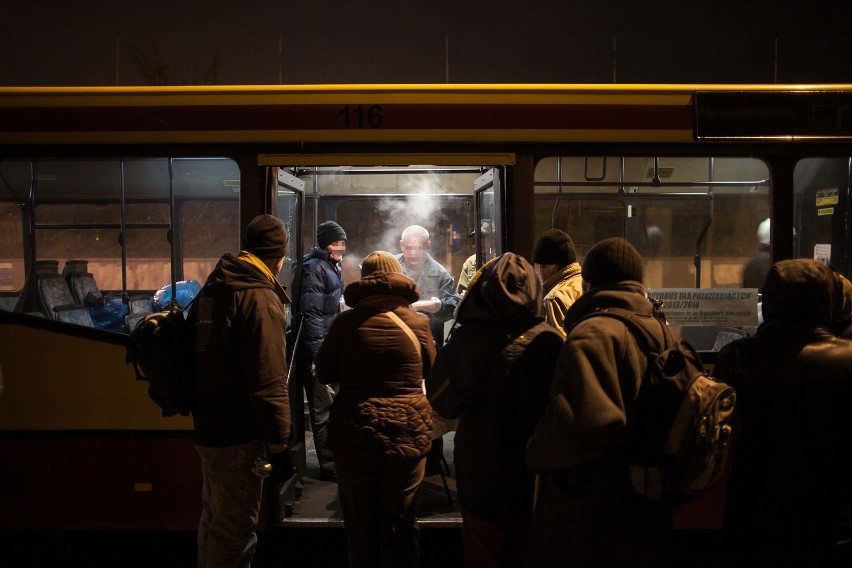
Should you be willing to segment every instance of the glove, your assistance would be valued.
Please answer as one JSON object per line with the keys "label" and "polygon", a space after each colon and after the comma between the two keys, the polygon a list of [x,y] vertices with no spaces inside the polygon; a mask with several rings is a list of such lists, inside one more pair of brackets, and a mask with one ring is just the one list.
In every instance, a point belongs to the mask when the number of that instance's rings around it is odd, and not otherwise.
{"label": "glove", "polygon": [[272,471],[269,478],[272,481],[278,483],[284,482],[293,476],[295,469],[290,454],[289,450],[278,452],[278,453],[269,455],[268,460],[272,467]]}

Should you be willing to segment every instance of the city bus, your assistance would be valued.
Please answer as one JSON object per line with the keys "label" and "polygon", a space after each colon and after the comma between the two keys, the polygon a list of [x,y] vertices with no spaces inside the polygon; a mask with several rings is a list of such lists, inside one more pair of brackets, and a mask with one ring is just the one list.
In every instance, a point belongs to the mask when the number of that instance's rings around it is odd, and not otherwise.
{"label": "city bus", "polygon": [[[431,232],[431,255],[457,279],[464,260],[475,253],[478,264],[509,250],[529,257],[537,235],[554,226],[570,234],[580,259],[598,240],[621,235],[643,254],[647,289],[665,299],[663,310],[712,367],[714,354],[724,342],[751,334],[760,321],[759,289],[745,283],[744,268],[761,248],[775,259],[817,257],[850,277],[849,196],[852,173],[852,85],[503,85],[347,85],[182,87],[0,88],[0,453],[0,528],[11,530],[194,530],[198,522],[201,475],[192,441],[192,417],[162,417],[124,358],[128,330],[145,314],[198,289],[223,253],[239,251],[242,230],[255,215],[269,212],[285,221],[292,243],[279,280],[289,288],[293,266],[313,244],[317,225],[330,218],[345,228],[348,239],[343,265],[345,283],[358,279],[360,260],[374,249],[398,253],[401,229],[416,223]],[[723,499],[716,498],[679,515],[678,528],[717,528]],[[491,238],[481,238],[482,225],[494,228]]]}

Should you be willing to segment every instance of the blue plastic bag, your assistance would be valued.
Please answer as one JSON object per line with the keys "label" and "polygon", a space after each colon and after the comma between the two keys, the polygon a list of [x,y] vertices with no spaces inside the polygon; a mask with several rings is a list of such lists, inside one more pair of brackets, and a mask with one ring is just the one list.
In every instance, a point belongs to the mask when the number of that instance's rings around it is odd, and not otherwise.
{"label": "blue plastic bag", "polygon": [[[177,294],[176,299],[181,307],[185,307],[191,302],[201,289],[201,284],[195,280],[176,281]],[[159,289],[153,296],[153,306],[156,311],[165,309],[172,298],[171,283]]]}
{"label": "blue plastic bag", "polygon": [[102,329],[118,333],[126,333],[125,328],[125,318],[129,312],[128,306],[119,298],[111,297],[105,297],[102,305],[95,306],[87,305],[87,309],[92,319],[95,328]]}

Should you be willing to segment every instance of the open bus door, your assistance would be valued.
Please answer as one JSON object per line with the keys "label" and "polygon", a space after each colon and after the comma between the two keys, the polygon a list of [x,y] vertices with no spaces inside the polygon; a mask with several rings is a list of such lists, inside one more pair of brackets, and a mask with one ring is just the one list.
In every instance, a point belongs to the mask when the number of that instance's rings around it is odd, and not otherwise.
{"label": "open bus door", "polygon": [[288,253],[282,270],[278,277],[279,281],[285,287],[292,299],[292,287],[293,273],[291,269],[293,262],[299,260],[304,253],[303,232],[305,197],[305,182],[280,168],[271,168],[275,173],[276,184],[275,193],[275,216],[282,220],[287,228],[290,239]]}
{"label": "open bus door", "polygon": [[[305,182],[299,179],[282,169],[270,168],[275,174],[276,185],[275,190],[275,216],[282,220],[287,228],[290,239],[288,253],[278,279],[285,288],[292,301],[297,301],[293,290],[294,262],[300,260],[304,252],[302,232],[305,197],[304,194]],[[293,515],[295,504],[299,497],[297,491],[306,472],[306,451],[304,439],[293,441],[290,451],[291,457],[296,469],[293,476],[288,480],[277,483],[273,491],[268,491],[267,526],[281,523],[284,519]],[[287,312],[288,328],[292,311],[288,307]]]}
{"label": "open bus door", "polygon": [[[474,192],[474,230],[475,234],[476,266],[478,270],[484,263],[502,253],[504,245],[503,232],[504,221],[502,211],[503,196],[499,168],[491,168],[474,180],[473,186]],[[490,235],[486,234],[490,229]]]}

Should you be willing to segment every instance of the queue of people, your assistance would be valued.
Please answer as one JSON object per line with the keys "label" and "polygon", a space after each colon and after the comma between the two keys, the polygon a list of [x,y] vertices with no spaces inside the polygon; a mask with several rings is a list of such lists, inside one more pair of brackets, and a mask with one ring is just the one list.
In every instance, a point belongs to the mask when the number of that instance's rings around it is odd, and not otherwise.
{"label": "queue of people", "polygon": [[[204,478],[204,510],[199,527],[199,566],[248,566],[254,552],[262,479],[249,473],[251,459],[265,455],[282,476],[293,471],[286,452],[292,439],[290,417],[302,388],[328,388],[323,407],[327,437],[321,439],[339,489],[350,566],[419,566],[419,539],[415,508],[436,421],[457,419],[454,459],[462,517],[465,566],[671,566],[672,501],[643,499],[630,488],[630,427],[649,363],[649,349],[618,319],[586,317],[595,311],[613,309],[648,318],[655,308],[644,287],[644,258],[629,242],[616,236],[595,244],[580,263],[569,234],[554,228],[538,236],[530,260],[510,251],[486,262],[469,279],[460,297],[447,270],[431,257],[429,231],[415,224],[401,232],[399,255],[377,250],[361,261],[361,279],[344,286],[339,267],[347,233],[333,221],[320,224],[316,246],[297,268],[293,312],[298,328],[289,392],[283,329],[286,294],[275,278],[287,249],[286,231],[277,219],[264,215],[250,222],[240,256],[225,255],[199,294],[196,328],[200,395],[193,416]],[[848,565],[852,511],[852,443],[850,439],[852,388],[852,284],[817,260],[775,262],[762,285],[764,322],[755,336],[730,343],[719,355],[715,375],[737,389],[736,426],[722,546],[729,565]],[[322,324],[302,339],[311,313]],[[455,324],[444,342],[444,321]],[[341,292],[350,310],[339,313]]]}

